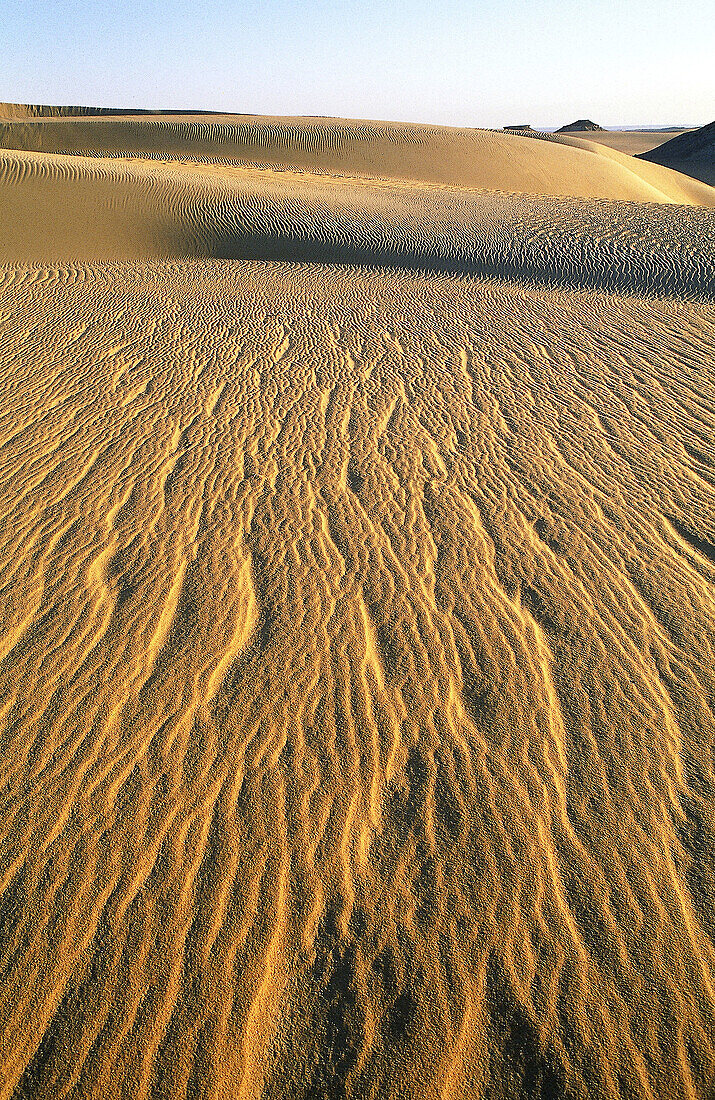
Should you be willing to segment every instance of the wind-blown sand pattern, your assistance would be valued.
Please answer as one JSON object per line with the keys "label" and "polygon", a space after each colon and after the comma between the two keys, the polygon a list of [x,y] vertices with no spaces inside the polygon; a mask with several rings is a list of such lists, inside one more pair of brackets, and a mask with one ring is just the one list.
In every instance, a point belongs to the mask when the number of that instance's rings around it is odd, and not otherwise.
{"label": "wind-blown sand pattern", "polygon": [[[149,161],[7,150],[2,189],[15,221],[3,226],[0,308],[0,959],[0,1098],[8,1098],[584,1098],[708,1098],[715,1084],[715,468],[711,451],[715,426],[714,193],[702,184],[703,206],[542,195],[464,185],[289,168]],[[548,173],[553,142],[502,136],[500,142],[527,142]]]}

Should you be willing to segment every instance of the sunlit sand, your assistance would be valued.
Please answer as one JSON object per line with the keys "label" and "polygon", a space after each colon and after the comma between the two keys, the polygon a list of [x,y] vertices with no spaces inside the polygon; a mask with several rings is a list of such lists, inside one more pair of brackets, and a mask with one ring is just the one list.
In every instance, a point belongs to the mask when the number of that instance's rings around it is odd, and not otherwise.
{"label": "sunlit sand", "polygon": [[715,191],[705,183],[578,136],[537,137],[370,122],[213,116],[53,117],[7,107],[0,111],[0,823],[0,1100],[27,1098],[561,1098],[707,1098],[715,1080],[715,457]]}

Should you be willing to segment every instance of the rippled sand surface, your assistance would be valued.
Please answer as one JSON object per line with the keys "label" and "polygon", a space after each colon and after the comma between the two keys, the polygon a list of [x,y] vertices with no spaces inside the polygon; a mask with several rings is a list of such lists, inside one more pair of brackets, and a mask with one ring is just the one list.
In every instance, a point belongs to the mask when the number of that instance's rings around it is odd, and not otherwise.
{"label": "rippled sand surface", "polygon": [[[0,312],[0,1098],[73,1098],[390,1098],[708,1100],[715,1086],[715,373],[715,213],[705,207],[542,195],[243,166],[101,162],[15,149],[4,162],[27,166],[2,184],[26,220],[46,214],[51,195],[27,181],[64,179],[65,202],[34,236],[3,226]],[[121,260],[92,253],[92,227]],[[121,173],[113,207],[101,186]],[[96,203],[82,222],[82,194]]]}

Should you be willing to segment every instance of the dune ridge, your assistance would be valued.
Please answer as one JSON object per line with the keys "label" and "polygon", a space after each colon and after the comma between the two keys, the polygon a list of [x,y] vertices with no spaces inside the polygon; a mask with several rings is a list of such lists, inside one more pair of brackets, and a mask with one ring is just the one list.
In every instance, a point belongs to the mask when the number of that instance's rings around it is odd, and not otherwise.
{"label": "dune ridge", "polygon": [[[229,128],[131,121],[151,156],[115,144],[105,155],[5,148],[0,155],[0,741],[0,1100],[353,1100],[710,1100],[715,1086],[715,319],[715,217],[704,186],[701,202],[652,200],[651,178],[689,191],[674,173],[647,177],[589,142],[448,134],[370,124],[246,122],[243,166],[221,152]],[[570,164],[619,191],[610,197],[548,193],[572,183]],[[68,116],[36,141],[101,139]],[[491,156],[508,189],[478,186]],[[432,175],[449,141],[458,151]]]}
{"label": "dune ridge", "polygon": [[661,164],[711,185],[715,185],[715,122],[711,122],[703,127],[673,136],[654,149],[647,150],[640,154],[643,160]]}
{"label": "dune ridge", "polygon": [[[95,157],[109,154],[220,158],[242,163],[262,163],[269,167],[327,171],[332,174],[375,176],[432,183],[563,196],[714,205],[713,189],[661,166],[634,159],[599,145],[566,135],[510,135],[503,132],[339,119],[242,118],[218,121],[178,121],[160,118],[53,118],[0,123],[0,147],[29,151]],[[548,153],[533,140],[545,137],[550,142]],[[588,152],[598,154],[598,160],[583,155]]]}
{"label": "dune ridge", "polygon": [[[369,180],[205,163],[123,161],[9,152],[0,155],[0,186],[9,215],[0,245],[2,260],[60,261],[117,258],[201,256],[356,263],[399,266],[512,277],[559,285],[576,285],[643,293],[711,297],[715,286],[715,214],[704,208],[560,199],[402,183],[392,180]],[[42,214],[52,218],[53,232],[48,235]]]}
{"label": "dune ridge", "polygon": [[203,116],[207,115],[220,116],[226,113],[205,110],[149,109],[98,107],[90,107],[75,105],[64,106],[0,102],[0,119],[7,121],[46,118],[56,119],[85,117],[96,118],[126,116],[145,118],[153,116]]}

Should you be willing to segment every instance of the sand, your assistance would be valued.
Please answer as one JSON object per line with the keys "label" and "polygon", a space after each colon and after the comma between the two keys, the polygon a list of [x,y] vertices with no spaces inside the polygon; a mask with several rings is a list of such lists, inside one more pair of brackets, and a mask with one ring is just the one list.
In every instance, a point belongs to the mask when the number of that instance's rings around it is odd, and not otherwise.
{"label": "sand", "polygon": [[[690,131],[684,130],[670,130],[656,131],[650,130],[614,131],[571,131],[573,136],[580,137],[632,156],[651,151],[670,139]],[[0,109],[0,117],[3,115]]]}
{"label": "sand", "polygon": [[223,162],[209,130],[203,161],[162,150],[151,119],[152,157],[5,149],[0,284],[0,1021],[0,1098],[344,1098],[704,1098],[715,1086],[715,469],[711,452],[715,420],[715,191],[656,166],[573,144],[482,133],[470,140],[485,156],[470,162],[461,130],[440,168],[445,130],[407,152],[404,128],[295,122],[283,140],[271,122],[258,166]]}
{"label": "sand", "polygon": [[715,185],[715,121],[694,130],[671,136],[669,140],[652,150],[645,150],[641,155],[645,160],[664,165],[709,185]]}

